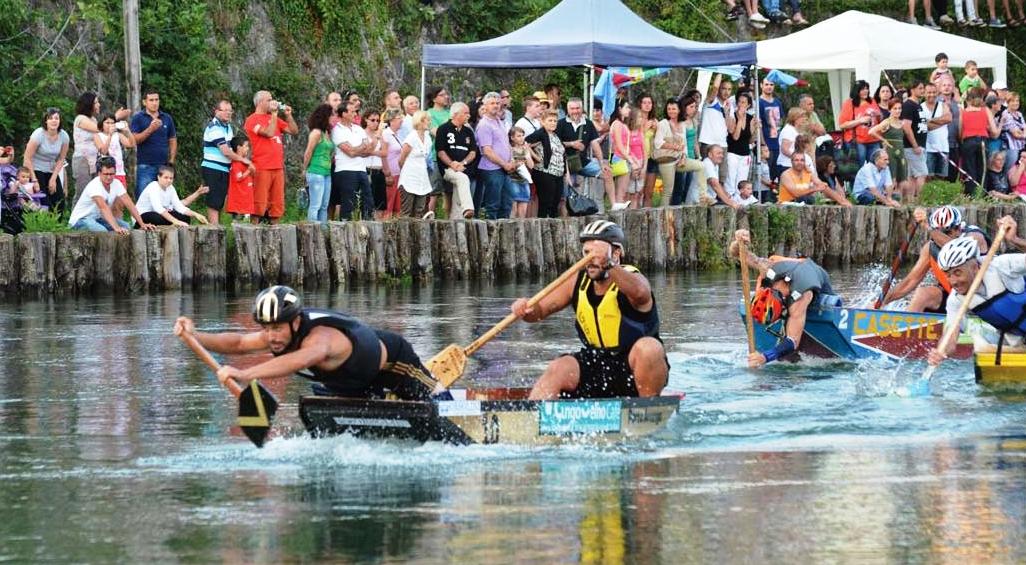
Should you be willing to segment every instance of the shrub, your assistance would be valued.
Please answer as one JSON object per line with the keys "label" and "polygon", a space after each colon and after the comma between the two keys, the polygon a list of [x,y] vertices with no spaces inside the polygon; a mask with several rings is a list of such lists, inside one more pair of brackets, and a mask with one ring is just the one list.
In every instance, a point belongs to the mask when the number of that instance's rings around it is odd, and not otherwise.
{"label": "shrub", "polygon": [[43,210],[36,211],[27,211],[23,213],[23,219],[26,233],[55,232],[65,232],[70,231],[67,221],[67,215],[62,213]]}

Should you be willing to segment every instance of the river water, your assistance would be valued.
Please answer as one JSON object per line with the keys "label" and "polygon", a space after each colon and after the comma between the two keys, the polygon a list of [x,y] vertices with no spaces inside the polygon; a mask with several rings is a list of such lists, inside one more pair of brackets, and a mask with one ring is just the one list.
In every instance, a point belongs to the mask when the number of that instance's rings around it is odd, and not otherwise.
{"label": "river water", "polygon": [[[927,397],[899,398],[890,392],[923,366],[816,362],[746,371],[743,330],[734,307],[740,284],[732,274],[653,277],[671,366],[669,388],[687,393],[681,411],[658,437],[628,446],[536,448],[507,446],[412,445],[342,437],[315,439],[303,436],[294,401],[307,387],[301,380],[278,381],[279,411],[273,440],[260,450],[230,431],[235,406],[210,373],[169,332],[176,315],[192,315],[203,330],[248,328],[251,297],[206,293],[32,301],[0,304],[0,562],[373,562],[546,563],[911,562],[1026,563],[1026,394],[983,389],[974,384],[971,362],[949,363]],[[489,286],[436,283],[425,286],[379,286],[307,295],[309,305],[347,310],[373,324],[403,332],[426,358],[449,343],[467,343],[505,315],[511,297],[529,294],[543,283]],[[551,357],[576,346],[570,317],[567,313],[537,325],[518,324],[481,350],[470,367],[469,385],[528,385]],[[834,273],[835,288],[848,297],[863,293],[872,272]],[[258,359],[228,359],[239,366]]]}

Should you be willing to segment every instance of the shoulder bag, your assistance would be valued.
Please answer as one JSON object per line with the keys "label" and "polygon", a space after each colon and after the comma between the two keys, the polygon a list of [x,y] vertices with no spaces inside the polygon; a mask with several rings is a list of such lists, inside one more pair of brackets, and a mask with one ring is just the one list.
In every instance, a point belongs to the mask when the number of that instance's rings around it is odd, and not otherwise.
{"label": "shoulder bag", "polygon": [[595,201],[589,197],[582,195],[571,186],[567,186],[567,192],[566,205],[568,214],[575,217],[593,215],[598,213],[598,207]]}

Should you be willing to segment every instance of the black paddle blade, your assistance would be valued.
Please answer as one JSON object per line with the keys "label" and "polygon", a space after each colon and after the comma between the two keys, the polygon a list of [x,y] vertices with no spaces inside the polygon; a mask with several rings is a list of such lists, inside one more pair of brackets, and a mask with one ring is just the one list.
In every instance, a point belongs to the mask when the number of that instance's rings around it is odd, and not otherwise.
{"label": "black paddle blade", "polygon": [[246,436],[259,448],[264,444],[271,428],[271,421],[278,408],[278,403],[275,396],[254,380],[242,392],[239,397],[239,411],[238,424]]}

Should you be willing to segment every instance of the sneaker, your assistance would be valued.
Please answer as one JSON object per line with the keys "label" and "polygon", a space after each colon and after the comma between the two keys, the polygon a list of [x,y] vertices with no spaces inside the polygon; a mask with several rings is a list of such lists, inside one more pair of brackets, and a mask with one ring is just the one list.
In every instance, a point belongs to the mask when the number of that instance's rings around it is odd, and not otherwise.
{"label": "sneaker", "polygon": [[960,27],[966,27],[971,24],[968,20],[964,19],[957,19],[956,24]]}
{"label": "sneaker", "polygon": [[923,27],[925,27],[934,30],[939,30],[941,29],[932,18],[928,18],[924,20]]}
{"label": "sneaker", "polygon": [[776,10],[769,14],[770,21],[776,24],[780,24],[784,22],[784,21],[788,19],[786,15],[782,11]]}
{"label": "sneaker", "polygon": [[918,26],[919,24],[917,20],[914,16],[907,18],[906,23],[913,25],[917,25]]}
{"label": "sneaker", "polygon": [[434,211],[428,211],[423,215],[422,219],[426,220],[430,220],[434,219],[435,215]]}
{"label": "sneaker", "polygon": [[610,209],[611,212],[615,212],[619,211],[624,210],[630,207],[631,203],[630,201],[621,202],[613,203]]}
{"label": "sneaker", "polygon": [[1007,27],[1005,23],[998,18],[992,18],[987,25],[992,28],[997,28],[999,29]]}
{"label": "sneaker", "polygon": [[757,11],[748,17],[748,21],[765,24],[770,22],[770,20]]}
{"label": "sneaker", "polygon": [[954,23],[954,20],[949,16],[946,14],[942,14],[938,19],[938,23],[942,25],[950,25]]}
{"label": "sneaker", "polygon": [[725,17],[727,21],[733,21],[738,19],[738,17],[744,14],[744,10],[740,5],[736,5],[727,12]]}
{"label": "sneaker", "polygon": [[752,28],[758,30],[764,30],[767,24],[749,19],[748,21],[748,25]]}
{"label": "sneaker", "polygon": [[983,20],[979,18],[975,18],[969,22],[969,25],[973,27],[986,27],[987,24]]}

